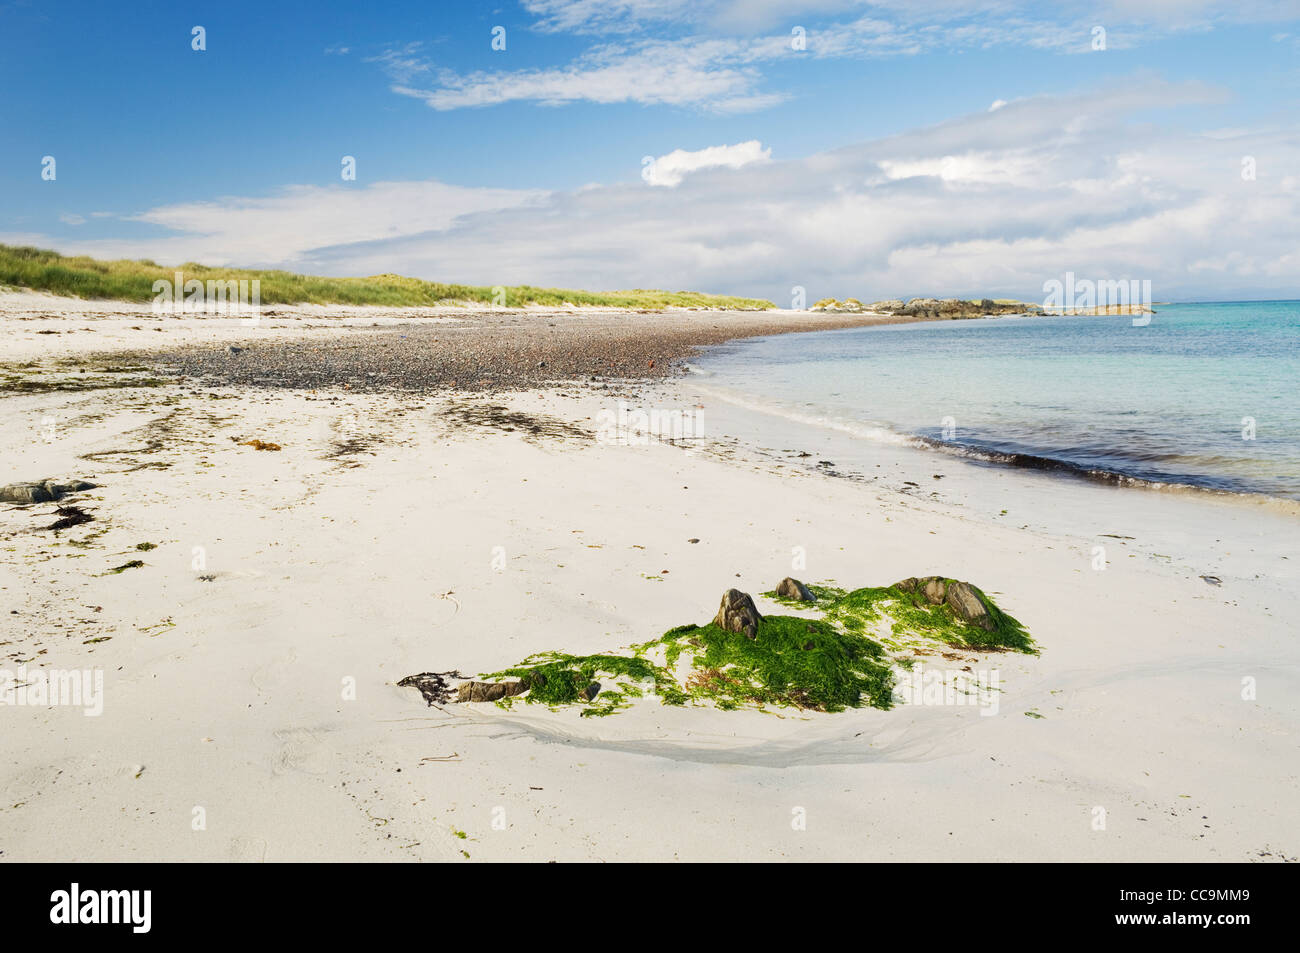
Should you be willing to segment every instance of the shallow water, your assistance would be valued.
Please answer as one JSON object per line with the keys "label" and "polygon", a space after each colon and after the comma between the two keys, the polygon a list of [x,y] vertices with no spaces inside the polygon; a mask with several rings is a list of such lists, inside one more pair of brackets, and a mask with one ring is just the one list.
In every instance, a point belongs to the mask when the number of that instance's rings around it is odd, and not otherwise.
{"label": "shallow water", "polygon": [[883,326],[744,340],[711,350],[695,363],[710,387],[736,402],[868,442],[928,444],[945,453],[1109,482],[1172,485],[1300,499],[1300,301],[1160,305],[1147,326],[1134,326],[1132,317],[1020,317]]}

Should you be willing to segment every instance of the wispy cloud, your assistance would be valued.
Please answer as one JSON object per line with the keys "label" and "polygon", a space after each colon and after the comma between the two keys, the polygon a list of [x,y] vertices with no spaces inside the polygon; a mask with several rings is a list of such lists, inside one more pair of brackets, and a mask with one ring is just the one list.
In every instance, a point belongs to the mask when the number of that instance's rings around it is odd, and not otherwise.
{"label": "wispy cloud", "polygon": [[799,56],[821,59],[862,58],[982,49],[1021,48],[1063,53],[1090,53],[1101,35],[1108,50],[1129,49],[1174,31],[1203,30],[1222,22],[1279,21],[1297,14],[1294,0],[1116,0],[1101,5],[1074,0],[1049,5],[1023,0],[876,0],[524,0],[536,31],[598,36],[597,44],[564,65],[546,68],[480,70],[464,73],[438,67],[421,57],[418,43],[396,48],[376,57],[393,79],[392,90],[442,111],[522,101],[554,106],[577,102],[686,106],[717,112],[745,112],[784,102],[788,95],[764,88],[764,69]]}
{"label": "wispy cloud", "polygon": [[[1300,132],[1291,127],[1242,128],[1228,137],[1151,124],[1151,111],[1223,101],[1215,88],[1134,77],[1122,85],[1078,95],[1029,97],[891,137],[791,160],[770,160],[756,143],[717,147],[716,156],[762,160],[703,164],[700,151],[677,153],[681,177],[673,188],[654,188],[641,181],[543,193],[459,188],[432,182],[393,182],[363,190],[303,188],[276,197],[162,207],[139,217],[178,230],[173,238],[110,243],[87,241],[64,243],[65,251],[308,268],[331,274],[401,273],[488,285],[526,283],[602,289],[655,286],[757,294],[788,303],[792,286],[805,287],[810,296],[875,298],[919,293],[1037,297],[1044,281],[1064,273],[1152,279],[1156,297],[1300,295],[1294,229],[1300,210]],[[1242,159],[1249,154],[1257,163],[1257,179],[1242,178]]]}
{"label": "wispy cloud", "polygon": [[[387,53],[378,58],[394,79],[393,91],[425,102],[434,109],[445,110],[492,105],[515,101],[532,101],[549,107],[579,101],[703,106],[718,112],[749,111],[782,101],[783,95],[758,91],[761,75],[741,44],[723,40],[704,40],[687,42],[644,41],[631,45],[604,45],[591,50],[567,66],[544,69],[481,71],[464,74],[436,68],[409,49]],[[432,77],[432,84],[415,85],[420,76]]]}

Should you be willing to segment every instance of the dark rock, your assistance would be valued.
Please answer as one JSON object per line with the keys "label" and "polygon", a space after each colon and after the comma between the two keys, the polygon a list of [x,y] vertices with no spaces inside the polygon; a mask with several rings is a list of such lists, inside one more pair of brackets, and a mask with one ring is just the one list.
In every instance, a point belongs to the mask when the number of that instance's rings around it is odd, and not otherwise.
{"label": "dark rock", "polygon": [[599,682],[591,682],[581,694],[589,702],[595,699],[601,690],[601,686]]}
{"label": "dark rock", "polygon": [[991,632],[997,626],[983,600],[971,584],[961,581],[949,581],[940,576],[924,577],[911,577],[896,583],[895,587],[904,592],[921,596],[930,605],[947,604],[958,619]]}
{"label": "dark rock", "polygon": [[458,703],[473,702],[493,702],[504,698],[522,694],[529,687],[522,681],[491,683],[475,681],[469,681],[461,684],[458,688],[456,700]]}
{"label": "dark rock", "polygon": [[807,602],[815,602],[815,597],[803,583],[791,577],[785,577],[778,585],[775,591],[777,596],[788,599]]}
{"label": "dark rock", "polygon": [[913,593],[924,597],[929,604],[936,605],[943,603],[946,592],[946,585],[945,578],[940,576],[929,576],[925,577],[911,577],[895,584],[896,588],[908,593]]}
{"label": "dark rock", "polygon": [[48,502],[57,500],[68,494],[96,488],[95,484],[77,480],[67,484],[59,484],[52,480],[46,480],[32,483],[15,483],[0,488],[0,502],[24,504]]}
{"label": "dark rock", "polygon": [[962,581],[955,581],[947,586],[945,601],[957,617],[970,624],[975,625],[987,631],[991,631],[996,627],[995,623],[982,599],[970,584]]}
{"label": "dark rock", "polygon": [[726,591],[722,598],[719,610],[712,622],[725,631],[743,633],[750,639],[756,638],[759,623],[762,619],[750,595],[733,588]]}

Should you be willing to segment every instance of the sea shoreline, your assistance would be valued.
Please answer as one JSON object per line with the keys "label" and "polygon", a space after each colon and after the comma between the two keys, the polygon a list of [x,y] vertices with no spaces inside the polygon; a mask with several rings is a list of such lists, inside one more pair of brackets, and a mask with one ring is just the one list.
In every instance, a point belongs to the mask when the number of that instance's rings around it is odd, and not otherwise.
{"label": "sea shoreline", "polygon": [[[2,708],[4,860],[725,860],[1295,860],[1299,833],[1293,810],[1300,700],[1287,587],[1229,551],[1161,548],[1130,521],[1161,529],[1170,513],[1148,493],[1110,494],[1014,472],[938,466],[921,450],[880,461],[880,473],[828,474],[820,433],[796,443],[747,440],[745,422],[694,389],[691,375],[645,380],[634,344],[620,371],[534,385],[527,361],[503,363],[491,389],[421,391],[366,384],[364,362],[337,386],[295,387],[174,375],[89,356],[109,331],[36,337],[41,362],[25,379],[71,385],[8,392],[0,436],[11,450],[6,480],[77,477],[98,485],[69,499],[94,520],[53,532],[54,503],[2,507],[0,668],[99,670],[105,675],[102,717],[63,706]],[[497,672],[538,651],[608,652],[712,615],[725,588],[751,592],[764,613],[783,611],[760,595],[785,577],[863,587],[935,572],[978,584],[1030,629],[1040,656],[956,651],[916,659],[936,669],[999,670],[1001,691],[995,718],[972,706],[898,704],[892,711],[723,710],[642,703],[604,719],[582,718],[574,707],[470,704],[432,708],[398,680],[421,671]],[[618,406],[703,412],[701,440],[672,443],[624,432],[600,439],[600,420]],[[284,328],[283,341],[374,341],[372,329]],[[1214,508],[1179,507],[1186,539],[1231,529]],[[1044,511],[1093,511],[1091,532],[1021,516],[1033,493]],[[138,358],[154,330],[111,332]],[[241,360],[234,337],[207,342],[205,353]],[[584,341],[601,358],[615,337],[593,332]],[[1096,570],[1097,530],[1105,533],[1107,568]],[[1243,699],[1242,679],[1259,680],[1259,702]],[[31,322],[0,328],[21,342]],[[310,366],[321,353],[302,347],[299,365]],[[504,354],[514,330],[497,329]]]}

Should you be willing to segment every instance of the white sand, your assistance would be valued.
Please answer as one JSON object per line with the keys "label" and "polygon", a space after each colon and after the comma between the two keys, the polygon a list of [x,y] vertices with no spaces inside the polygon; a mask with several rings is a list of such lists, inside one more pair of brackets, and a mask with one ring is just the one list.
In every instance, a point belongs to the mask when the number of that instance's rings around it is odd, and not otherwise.
{"label": "white sand", "polygon": [[[962,504],[820,475],[710,432],[694,449],[605,445],[593,439],[540,440],[448,421],[447,399],[223,391],[220,398],[161,390],[10,395],[1,402],[2,481],[83,476],[102,485],[86,495],[96,521],[58,535],[44,530],[54,506],[0,507],[0,668],[103,669],[103,716],[65,707],[0,707],[0,858],[23,860],[236,860],[355,859],[476,860],[1266,860],[1299,855],[1300,705],[1293,597],[1278,575],[1226,574],[1222,588],[1197,579],[1200,540],[1208,553],[1232,511],[1217,503],[1176,499],[1188,548],[1175,554],[1113,551],[1106,572],[1091,569],[1093,536],[1040,525],[1024,530],[985,514],[1033,490],[1034,477],[985,469],[961,487]],[[426,708],[416,691],[393,686],[402,676],[428,670],[493,671],[540,650],[609,651],[712,616],[724,588],[766,591],[785,575],[855,587],[936,572],[973,580],[1030,629],[1042,656],[960,654],[938,666],[999,669],[1003,691],[996,717],[972,707],[906,705],[833,714],[675,709],[651,703],[599,720],[533,705]],[[593,425],[617,395],[574,388],[498,399],[515,409]],[[690,381],[655,387],[641,402],[694,408]],[[1150,494],[1121,490],[1137,537]],[[1053,498],[1085,508],[1091,487],[1054,483]],[[915,455],[913,479],[929,491],[934,455]],[[4,346],[13,361],[26,326],[6,324]],[[240,446],[229,438],[275,440],[280,453]],[[1297,538],[1295,517],[1277,513],[1275,532]],[[1242,700],[1245,677],[1257,680],[1258,701]],[[804,549],[808,567],[791,572],[792,548]],[[349,438],[370,450],[331,456]],[[135,557],[145,567],[101,575]],[[494,547],[504,547],[505,569],[492,569]]]}

